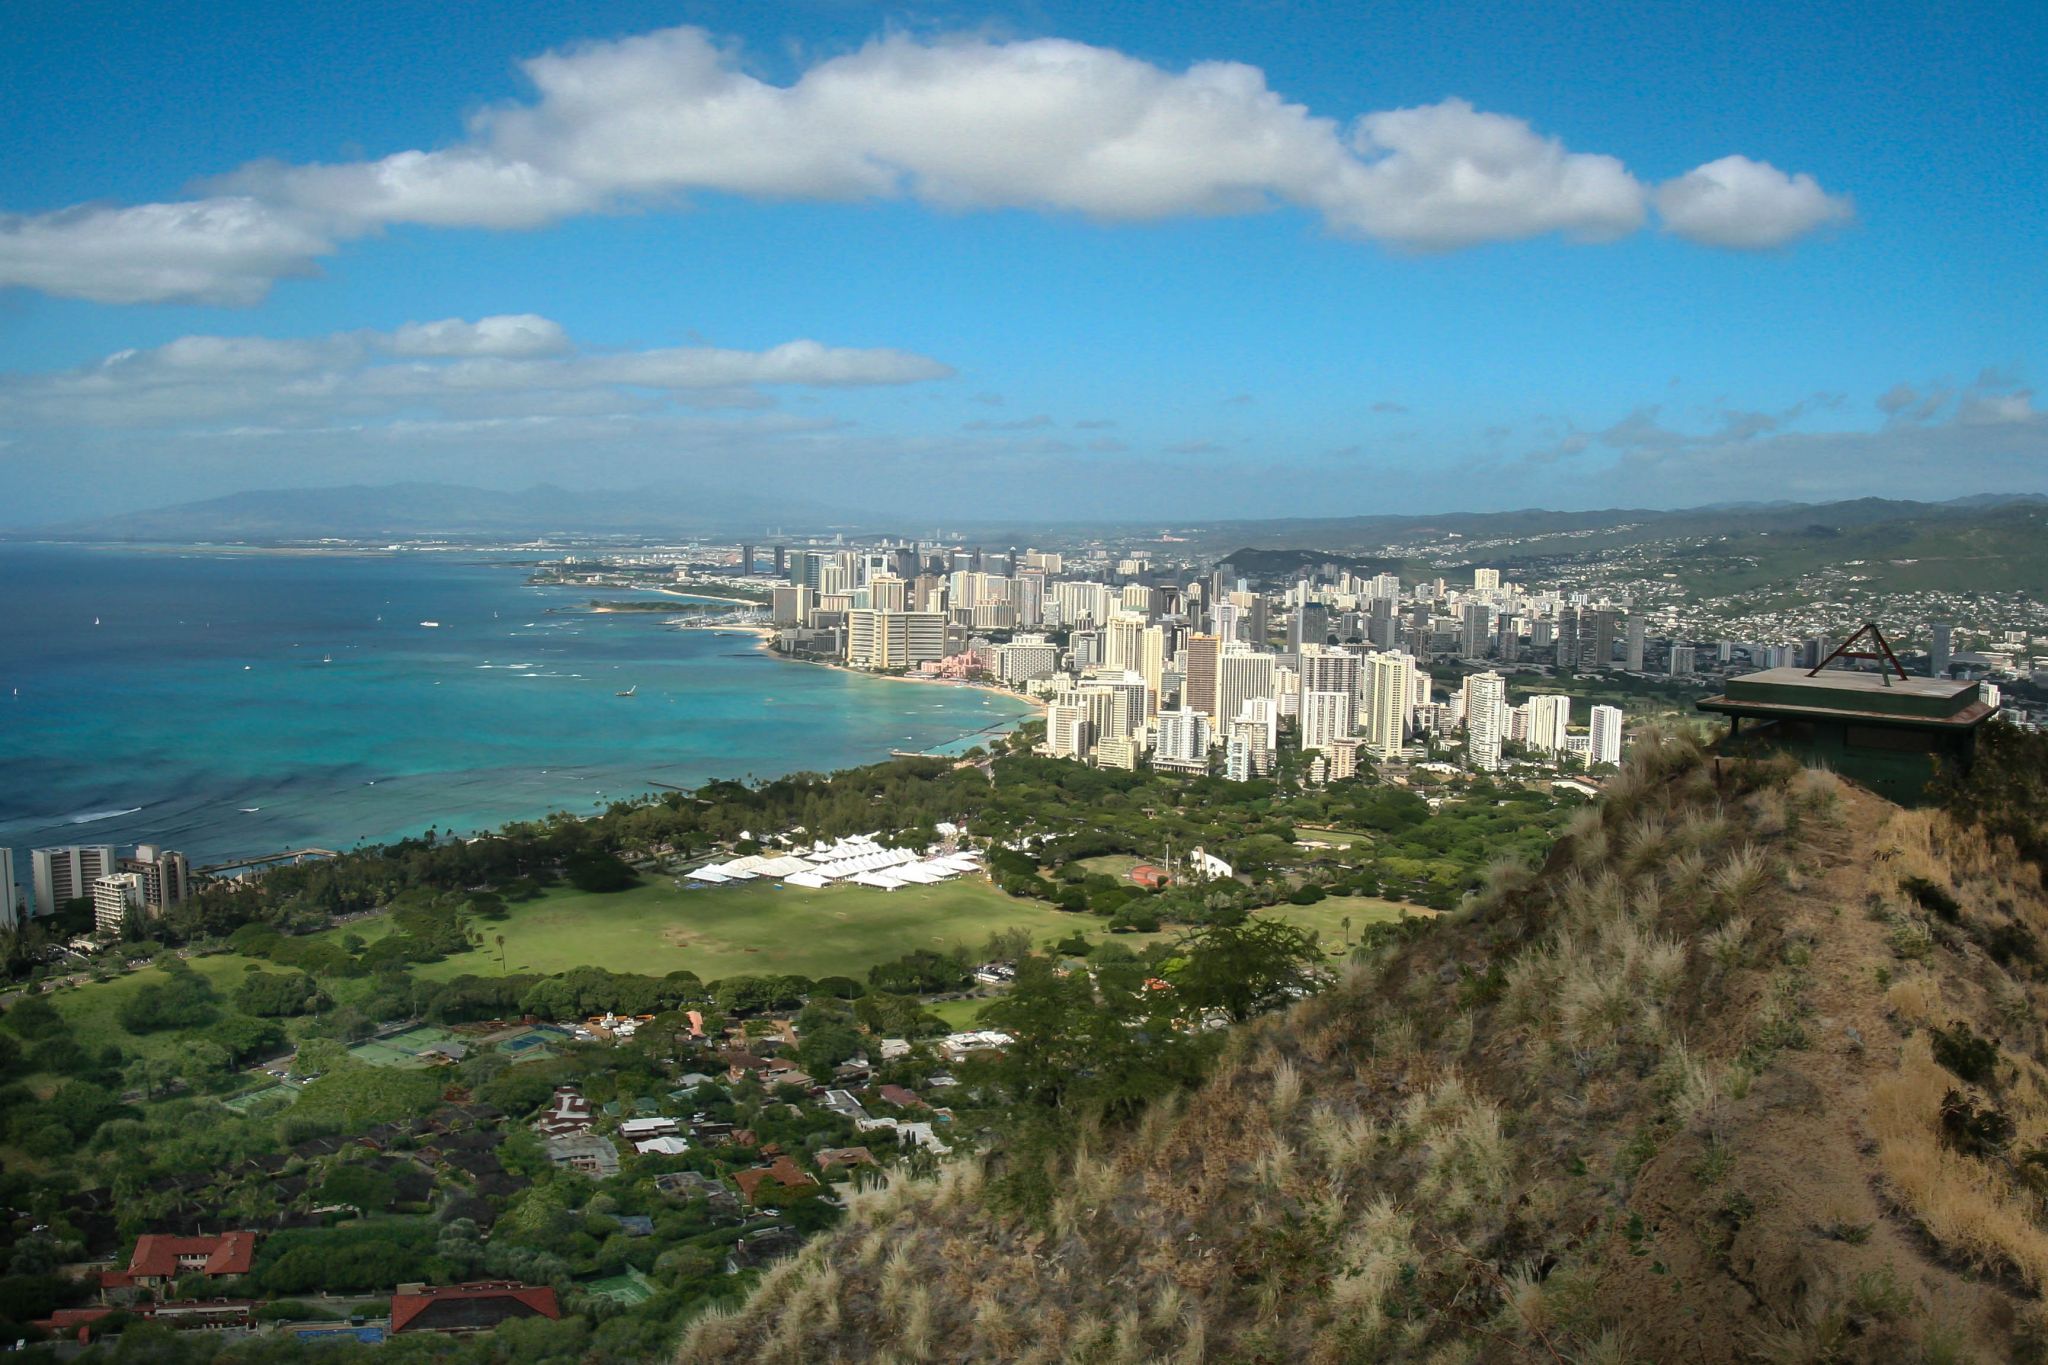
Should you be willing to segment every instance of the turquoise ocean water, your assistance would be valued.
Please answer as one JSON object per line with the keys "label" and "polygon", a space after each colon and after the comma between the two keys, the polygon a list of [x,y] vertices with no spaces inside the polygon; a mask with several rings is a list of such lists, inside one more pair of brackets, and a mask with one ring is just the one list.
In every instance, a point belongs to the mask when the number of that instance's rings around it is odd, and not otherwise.
{"label": "turquoise ocean water", "polygon": [[559,809],[580,813],[653,786],[843,767],[879,759],[891,748],[965,747],[977,731],[1028,715],[1025,704],[979,690],[886,682],[770,658],[748,634],[670,629],[659,615],[585,613],[590,590],[526,586],[523,571],[475,554],[291,555],[0,545],[0,843],[15,847],[17,880],[28,880],[27,848],[44,844],[157,842],[205,863],[307,845],[342,848],[429,829],[468,832]]}

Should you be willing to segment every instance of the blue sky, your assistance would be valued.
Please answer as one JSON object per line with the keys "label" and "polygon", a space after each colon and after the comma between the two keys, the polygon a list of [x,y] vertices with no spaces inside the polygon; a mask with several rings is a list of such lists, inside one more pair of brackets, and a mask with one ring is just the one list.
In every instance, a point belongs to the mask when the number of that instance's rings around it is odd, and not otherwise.
{"label": "blue sky", "polygon": [[2037,395],[2048,306],[2044,37],[2025,6],[1722,5],[1708,22],[1677,7],[1517,5],[976,6],[666,5],[75,5],[11,6],[0,90],[0,524],[28,524],[245,489],[427,478],[508,487],[746,481],[908,515],[1191,518],[2023,491],[2048,489],[2048,423]]}

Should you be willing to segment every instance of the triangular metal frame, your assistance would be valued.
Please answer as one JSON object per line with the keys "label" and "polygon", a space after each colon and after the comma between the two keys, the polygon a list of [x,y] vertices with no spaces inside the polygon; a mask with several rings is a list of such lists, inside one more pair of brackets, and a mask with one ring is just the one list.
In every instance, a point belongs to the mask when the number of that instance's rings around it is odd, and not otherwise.
{"label": "triangular metal frame", "polygon": [[[1887,662],[1902,681],[1910,676],[1899,662],[1875,621],[1866,621],[1860,628],[1824,659],[1808,672],[1809,677],[1815,676],[1836,659],[1844,658]],[[1867,634],[1880,652],[1857,651],[1851,648]]]}

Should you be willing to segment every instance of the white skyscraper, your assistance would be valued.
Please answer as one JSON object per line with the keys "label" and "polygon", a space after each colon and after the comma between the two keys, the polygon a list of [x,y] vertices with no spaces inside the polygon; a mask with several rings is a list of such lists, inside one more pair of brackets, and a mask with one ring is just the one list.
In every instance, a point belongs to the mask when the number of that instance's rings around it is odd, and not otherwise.
{"label": "white skyscraper", "polygon": [[1052,757],[1078,758],[1087,751],[1090,743],[1087,707],[1071,701],[1053,702],[1047,709],[1047,745]]}
{"label": "white skyscraper", "polygon": [[1529,729],[1526,740],[1531,748],[1543,753],[1556,754],[1564,751],[1571,710],[1570,696],[1545,694],[1530,697],[1528,701],[1529,713]]}
{"label": "white skyscraper", "polygon": [[1396,756],[1405,743],[1415,684],[1413,658],[1402,653],[1379,653],[1368,657],[1363,675],[1364,709],[1362,723],[1368,748],[1381,757]]}
{"label": "white skyscraper", "polygon": [[1465,681],[1467,746],[1469,765],[1484,772],[1500,767],[1502,736],[1507,711],[1504,680],[1497,673],[1485,672],[1469,676]]}
{"label": "white skyscraper", "polygon": [[1592,708],[1587,762],[1589,766],[1605,764],[1618,765],[1621,759],[1624,712],[1620,708],[1608,705],[1597,705]]}
{"label": "white skyscraper", "polygon": [[1154,755],[1154,766],[1194,771],[1206,770],[1210,740],[1209,720],[1205,713],[1183,707],[1178,710],[1162,712],[1158,718],[1157,739]]}
{"label": "white skyscraper", "polygon": [[1248,645],[1226,643],[1217,661],[1217,704],[1216,717],[1219,725],[1228,725],[1242,714],[1246,702],[1256,699],[1271,702],[1276,693],[1275,656],[1255,651]]}
{"label": "white skyscraper", "polygon": [[133,871],[97,877],[92,884],[96,930],[103,935],[118,936],[125,925],[129,912],[144,909],[144,890],[141,876]]}
{"label": "white skyscraper", "polygon": [[1354,698],[1352,692],[1306,691],[1301,694],[1301,744],[1304,749],[1326,749],[1332,740],[1349,737],[1353,730]]}

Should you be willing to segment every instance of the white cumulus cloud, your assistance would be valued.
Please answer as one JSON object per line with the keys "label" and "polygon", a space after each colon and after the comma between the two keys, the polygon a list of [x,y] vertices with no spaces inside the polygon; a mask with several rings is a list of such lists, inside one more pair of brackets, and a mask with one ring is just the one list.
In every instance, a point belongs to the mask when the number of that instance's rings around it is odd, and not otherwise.
{"label": "white cumulus cloud", "polygon": [[1848,197],[1827,194],[1810,174],[1790,175],[1769,164],[1733,154],[1706,164],[1658,187],[1655,203],[1667,231],[1696,242],[1720,247],[1755,250],[1782,246],[1830,223],[1848,221],[1854,214]]}
{"label": "white cumulus cloud", "polygon": [[[1331,232],[1418,250],[1444,250],[1553,233],[1593,243],[1629,235],[1643,225],[1649,190],[1615,157],[1573,150],[1517,117],[1478,110],[1461,98],[1336,120],[1288,100],[1253,65],[1213,60],[1174,71],[1109,48],[1058,39],[888,36],[811,65],[785,85],[749,73],[737,48],[696,27],[681,27],[551,51],[523,63],[534,96],[478,111],[457,144],[344,164],[253,163],[211,182],[208,199],[0,219],[0,282],[112,302],[252,302],[278,277],[309,273],[321,254],[391,224],[525,230],[583,213],[669,206],[697,192],[798,200],[910,199],[945,211],[1024,209],[1123,221],[1260,212],[1286,205],[1317,215]],[[1655,199],[1669,231],[1718,246],[1776,246],[1849,211],[1808,177],[1731,155],[1660,187]]]}

